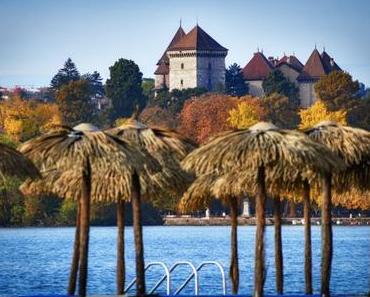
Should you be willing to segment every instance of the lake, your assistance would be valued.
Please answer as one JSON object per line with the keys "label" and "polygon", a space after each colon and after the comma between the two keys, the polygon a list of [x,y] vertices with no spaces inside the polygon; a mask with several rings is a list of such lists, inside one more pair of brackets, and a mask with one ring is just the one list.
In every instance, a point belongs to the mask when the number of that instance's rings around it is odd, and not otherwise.
{"label": "lake", "polygon": [[[23,294],[65,294],[68,280],[74,234],[74,228],[2,228],[0,232],[0,295]],[[189,227],[154,226],[156,227],[144,227],[145,255],[146,262],[162,261],[171,266],[175,261],[186,260],[198,264],[203,261],[218,261],[223,265],[227,276],[230,253],[230,227]],[[334,226],[334,254],[331,287],[333,293],[344,293],[365,294],[369,291],[370,261],[370,226]],[[88,294],[115,294],[116,243],[116,227],[92,227],[90,235],[89,271],[88,286]],[[285,288],[285,293],[304,293],[303,257],[303,226],[283,226],[283,241]],[[240,294],[251,294],[253,286],[254,244],[255,226],[241,226],[239,230]],[[273,227],[269,226],[266,230],[266,256],[267,278],[265,286],[265,294],[275,294]],[[221,293],[221,288],[219,272],[210,267],[200,272],[200,294]],[[312,232],[314,293],[320,292],[320,226],[313,226]],[[126,284],[134,277],[134,248],[132,227],[127,227],[126,232]],[[189,272],[187,268],[179,268],[174,276],[173,287],[178,286],[180,281],[185,280]],[[163,271],[153,267],[147,274],[147,287],[154,283]],[[193,294],[193,290],[191,284],[183,293]],[[231,292],[228,278],[227,291]],[[163,285],[161,292],[165,293]]]}

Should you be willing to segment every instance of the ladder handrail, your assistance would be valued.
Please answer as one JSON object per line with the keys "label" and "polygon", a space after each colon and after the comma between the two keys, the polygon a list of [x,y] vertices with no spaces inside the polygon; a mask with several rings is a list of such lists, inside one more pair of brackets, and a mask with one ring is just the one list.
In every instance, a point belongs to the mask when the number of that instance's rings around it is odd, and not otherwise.
{"label": "ladder handrail", "polygon": [[[167,287],[166,289],[167,295],[170,295],[170,272],[167,266],[162,262],[158,262],[152,262],[146,265],[145,270],[143,271],[147,271],[150,267],[155,266],[160,266],[164,269],[165,273],[163,277],[162,276],[163,280],[167,278]],[[124,291],[125,293],[129,291],[136,282],[137,281],[136,276],[126,288]],[[157,287],[153,288],[150,293],[153,293],[154,291]]]}
{"label": "ladder handrail", "polygon": [[[204,266],[209,265],[214,265],[218,267],[221,273],[222,281],[222,287],[223,295],[226,295],[226,281],[225,274],[224,270],[222,266],[219,262],[215,261],[203,261],[205,262],[201,262],[196,269],[197,272],[201,270]],[[194,273],[192,273],[178,289],[174,294],[174,295],[178,295],[186,286],[194,276]],[[199,291],[198,288],[195,294],[196,295],[198,295]],[[198,274],[195,275],[197,275],[197,279],[199,278]],[[197,280],[197,284],[199,281],[200,280]]]}
{"label": "ladder handrail", "polygon": [[197,271],[200,271],[204,266],[209,265],[214,265],[219,268],[221,275],[222,285],[223,295],[226,295],[226,281],[225,274],[224,270],[222,266],[219,262],[215,261],[204,261],[197,267]]}

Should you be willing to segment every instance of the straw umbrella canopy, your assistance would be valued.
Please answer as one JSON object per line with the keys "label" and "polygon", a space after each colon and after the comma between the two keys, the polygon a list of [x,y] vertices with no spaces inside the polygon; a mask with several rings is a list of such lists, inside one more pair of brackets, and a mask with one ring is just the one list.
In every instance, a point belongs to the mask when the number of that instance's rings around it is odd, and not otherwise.
{"label": "straw umbrella canopy", "polygon": [[31,160],[30,160],[18,151],[4,144],[0,143],[0,176],[3,180],[7,176],[11,176],[20,178],[24,178],[28,177],[35,178],[39,177],[39,172]]}
{"label": "straw umbrella canopy", "polygon": [[[141,195],[138,183],[139,175],[142,170],[160,171],[160,165],[145,152],[136,148],[128,142],[101,131],[89,124],[80,124],[72,129],[67,127],[63,127],[24,143],[21,147],[21,151],[38,165],[43,171],[48,172],[55,170],[56,174],[45,181],[47,189],[53,188],[53,192],[65,197],[79,199],[80,213],[80,219],[79,252],[74,251],[74,261],[72,267],[70,284],[78,273],[74,270],[79,264],[79,295],[86,296],[89,229],[89,221],[90,201],[117,201]],[[48,180],[51,184],[47,185]]]}
{"label": "straw umbrella canopy", "polygon": [[[185,157],[194,147],[192,143],[175,132],[159,128],[149,127],[137,121],[135,115],[121,126],[108,130],[109,133],[121,139],[130,141],[147,152],[158,161],[162,168],[161,171],[153,175],[148,174],[145,170],[141,172],[139,182],[142,192],[144,198],[150,201],[155,205],[159,205],[163,202],[163,197],[171,197],[178,200],[192,180],[192,176],[182,170],[179,161]],[[145,293],[145,281],[142,230],[140,208],[140,201],[132,201],[136,254],[136,279],[137,291],[140,295]],[[122,255],[118,262],[118,271],[123,269],[124,263],[120,260],[124,257],[123,250],[123,241],[120,240],[118,247],[118,254]],[[119,227],[119,238],[122,239],[124,230],[123,225]],[[118,294],[123,293],[118,286]]]}
{"label": "straw umbrella canopy", "polygon": [[341,165],[340,159],[336,158],[327,148],[311,140],[300,132],[279,129],[270,123],[261,122],[245,130],[227,132],[211,140],[203,146],[189,154],[182,162],[183,166],[186,170],[193,171],[198,175],[214,173],[221,175],[233,170],[245,170],[255,176],[256,190],[256,221],[257,225],[255,259],[255,296],[263,296],[264,266],[264,229],[265,223],[264,206],[266,195],[266,177],[268,170],[274,169],[275,176],[270,175],[276,180],[296,180],[298,175],[303,179],[310,179],[312,173],[325,174],[334,170]]}
{"label": "straw umbrella canopy", "polygon": [[[346,126],[342,126],[334,122],[328,121],[320,123],[311,129],[304,132],[315,141],[326,146],[336,155],[343,160],[346,166],[346,170],[333,175],[333,182],[334,190],[339,193],[342,191],[351,191],[351,187],[361,191],[370,189],[370,132],[360,129]],[[322,246],[321,281],[321,295],[330,296],[330,280],[332,256],[333,251],[332,242],[331,204],[331,199],[330,195],[324,195],[321,202],[322,214]],[[326,186],[330,181],[330,176],[318,186],[324,191],[328,191]]]}

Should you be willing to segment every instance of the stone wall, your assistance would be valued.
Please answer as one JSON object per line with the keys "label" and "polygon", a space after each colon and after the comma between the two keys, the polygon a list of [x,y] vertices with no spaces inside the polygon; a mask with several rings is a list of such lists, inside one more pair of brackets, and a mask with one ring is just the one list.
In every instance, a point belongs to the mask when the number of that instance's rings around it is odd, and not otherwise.
{"label": "stone wall", "polygon": [[300,82],[299,85],[299,97],[301,102],[301,106],[306,108],[314,104],[317,99],[315,94],[314,87],[315,82]]}
{"label": "stone wall", "polygon": [[167,75],[155,75],[155,89],[163,89],[161,88],[167,87],[168,89],[169,83],[169,76]]}
{"label": "stone wall", "polygon": [[169,87],[170,91],[174,89],[180,89],[193,88],[197,87],[197,58],[195,55],[183,56],[179,57],[175,55],[170,57],[170,66],[169,83]]}
{"label": "stone wall", "polygon": [[200,87],[206,88],[210,91],[216,91],[224,88],[225,82],[225,57],[197,57],[197,86]]}
{"label": "stone wall", "polygon": [[249,90],[249,94],[253,96],[262,97],[264,96],[264,93],[262,85],[263,81],[261,80],[256,80],[254,81],[248,81]]}
{"label": "stone wall", "polygon": [[295,83],[298,87],[297,77],[298,77],[300,73],[296,70],[291,67],[290,67],[285,64],[281,64],[283,65],[279,66],[279,69],[289,81]]}

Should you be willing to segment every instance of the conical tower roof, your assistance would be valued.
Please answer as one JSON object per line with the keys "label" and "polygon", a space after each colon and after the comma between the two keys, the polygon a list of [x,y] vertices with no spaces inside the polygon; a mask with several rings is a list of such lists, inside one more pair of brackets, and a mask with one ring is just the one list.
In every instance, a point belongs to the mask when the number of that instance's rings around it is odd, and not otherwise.
{"label": "conical tower roof", "polygon": [[315,48],[306,63],[301,74],[298,76],[297,80],[317,80],[328,73],[325,68],[324,63],[318,50]]}
{"label": "conical tower roof", "polygon": [[161,57],[157,63],[157,65],[164,63],[168,64],[169,62],[167,55],[167,51],[171,49],[179,40],[183,38],[186,34],[181,25],[180,26],[176,32],[170,43]]}
{"label": "conical tower roof", "polygon": [[321,54],[321,56],[325,69],[326,72],[329,73],[333,71],[341,71],[341,68],[337,65],[332,57],[324,50],[323,51]]}
{"label": "conical tower roof", "polygon": [[171,50],[196,50],[217,51],[227,51],[227,49],[222,46],[203,30],[200,26],[196,25],[190,32],[183,37],[171,47]]}
{"label": "conical tower roof", "polygon": [[244,79],[249,80],[263,80],[269,75],[273,68],[272,64],[268,61],[268,59],[264,56],[262,52],[256,52],[253,57],[246,65],[243,69],[243,73]]}

